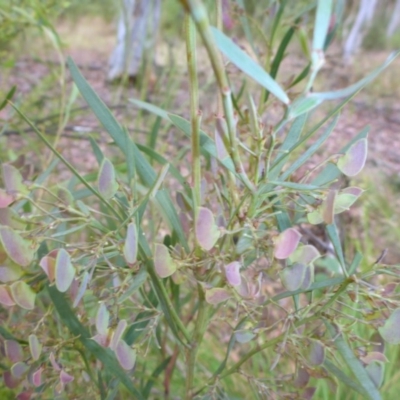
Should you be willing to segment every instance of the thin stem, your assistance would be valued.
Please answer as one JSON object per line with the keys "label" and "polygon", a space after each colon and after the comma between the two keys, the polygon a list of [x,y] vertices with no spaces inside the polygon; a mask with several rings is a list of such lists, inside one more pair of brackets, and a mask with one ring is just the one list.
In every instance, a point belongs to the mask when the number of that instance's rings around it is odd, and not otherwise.
{"label": "thin stem", "polygon": [[186,47],[187,55],[187,61],[189,77],[190,105],[191,117],[191,136],[192,158],[192,176],[194,191],[195,208],[201,204],[201,191],[200,187],[201,183],[200,146],[200,136],[199,132],[200,128],[200,119],[198,93],[197,59],[196,42],[196,32],[193,20],[188,13],[185,18]]}
{"label": "thin stem", "polygon": [[248,178],[240,159],[237,142],[236,135],[234,111],[232,100],[231,93],[222,58],[216,45],[214,40],[206,10],[201,0],[181,0],[181,2],[190,13],[194,21],[201,36],[209,56],[222,98],[223,106],[229,135],[230,143],[229,153],[234,163],[235,169],[245,186],[253,193],[254,188],[253,185]]}
{"label": "thin stem", "polygon": [[194,329],[192,336],[191,347],[187,351],[187,365],[186,388],[186,400],[192,399],[194,395],[193,390],[193,386],[195,370],[196,361],[198,349],[200,345],[204,335],[205,330],[207,326],[208,318],[208,311],[209,307],[205,300],[205,296],[204,291],[200,284],[198,286],[198,294],[199,300],[198,311]]}
{"label": "thin stem", "polygon": [[39,137],[46,145],[64,164],[78,179],[81,183],[99,199],[119,220],[121,219],[120,215],[116,212],[114,207],[95,189],[91,186],[67,160],[60,154],[46,138],[26,116],[20,111],[16,105],[11,102],[9,102],[15,110],[29,125]]}

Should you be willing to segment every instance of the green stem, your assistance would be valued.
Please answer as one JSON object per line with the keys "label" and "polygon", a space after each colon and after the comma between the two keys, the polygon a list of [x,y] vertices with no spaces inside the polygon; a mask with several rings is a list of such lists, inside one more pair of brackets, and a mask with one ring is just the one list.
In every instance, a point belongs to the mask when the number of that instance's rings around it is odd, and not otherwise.
{"label": "green stem", "polygon": [[201,205],[201,192],[200,188],[201,182],[200,147],[200,118],[199,111],[198,88],[197,63],[196,38],[196,30],[192,19],[188,13],[185,18],[186,47],[187,55],[187,61],[189,77],[190,105],[191,119],[191,135],[192,157],[192,177],[194,189],[194,199],[195,205],[194,209]]}
{"label": "green stem", "polygon": [[114,207],[96,190],[88,183],[70,163],[60,154],[46,138],[26,116],[20,111],[16,105],[10,102],[11,105],[16,111],[29,125],[39,137],[46,145],[64,164],[78,179],[81,183],[101,201],[119,220],[121,219],[120,215],[116,212]]}
{"label": "green stem", "polygon": [[198,286],[198,292],[199,300],[198,311],[196,320],[194,330],[192,335],[191,346],[187,351],[187,358],[186,395],[186,400],[192,399],[194,395],[193,390],[193,386],[197,353],[205,332],[207,326],[208,318],[208,310],[209,308],[205,300],[205,294],[203,289],[199,283]]}
{"label": "green stem", "polygon": [[222,58],[216,45],[214,40],[206,10],[201,0],[181,0],[181,2],[190,13],[194,21],[201,36],[209,56],[212,66],[222,98],[223,105],[228,131],[230,142],[230,147],[228,150],[234,164],[236,172],[238,173],[244,185],[253,193],[254,187],[247,175],[241,162],[237,142],[235,125],[234,110],[229,83],[226,75]]}

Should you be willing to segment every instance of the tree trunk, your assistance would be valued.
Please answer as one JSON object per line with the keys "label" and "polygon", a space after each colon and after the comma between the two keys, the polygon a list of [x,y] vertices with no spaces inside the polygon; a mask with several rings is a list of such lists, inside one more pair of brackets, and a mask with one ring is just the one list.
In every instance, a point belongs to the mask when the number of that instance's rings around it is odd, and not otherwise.
{"label": "tree trunk", "polygon": [[160,16],[161,0],[122,0],[122,8],[118,23],[117,36],[117,44],[110,58],[108,77],[110,81],[120,78],[125,75],[133,77],[138,74],[145,51],[154,45],[159,24]]}
{"label": "tree trunk", "polygon": [[378,0],[360,0],[359,9],[355,21],[351,30],[345,42],[344,49],[344,62],[349,63],[353,54],[361,47],[362,41],[367,30],[371,23]]}
{"label": "tree trunk", "polygon": [[389,23],[386,34],[389,38],[393,35],[400,24],[400,0],[396,0],[393,11],[392,12],[392,16]]}

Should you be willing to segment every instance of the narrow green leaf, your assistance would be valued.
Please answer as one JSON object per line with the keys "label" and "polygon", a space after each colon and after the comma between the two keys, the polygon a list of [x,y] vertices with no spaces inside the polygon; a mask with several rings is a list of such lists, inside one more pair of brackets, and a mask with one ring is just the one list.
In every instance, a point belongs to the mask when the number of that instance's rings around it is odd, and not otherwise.
{"label": "narrow green leaf", "polygon": [[172,357],[173,356],[170,356],[163,360],[155,369],[152,373],[143,390],[143,395],[145,398],[149,398],[150,393],[153,386],[156,382],[157,379],[160,375],[167,367]]}
{"label": "narrow green leaf", "polygon": [[237,67],[269,91],[276,97],[284,103],[289,105],[290,101],[287,95],[274,79],[257,63],[252,59],[229,38],[223,33],[215,27],[211,27],[216,43],[222,53]]}
{"label": "narrow green leaf", "polygon": [[328,92],[313,92],[308,94],[309,98],[317,99],[322,101],[327,100],[334,100],[353,95],[363,88],[378,76],[400,53],[400,50],[391,54],[383,64],[358,82],[346,88],[340,90]]}
{"label": "narrow green leaf", "polygon": [[16,91],[17,87],[15,84],[9,91],[6,95],[4,99],[0,105],[0,111],[4,108],[5,108],[9,100],[13,100],[12,99]]}
{"label": "narrow green leaf", "polygon": [[348,344],[344,339],[342,334],[337,332],[337,331],[331,323],[325,320],[324,321],[325,325],[330,335],[334,341],[334,343],[344,361],[354,375],[359,384],[362,388],[364,396],[369,399],[374,400],[382,400],[379,392],[375,385],[372,381],[369,375],[361,363],[356,357],[353,351]]}
{"label": "narrow green leaf", "polygon": [[322,52],[324,47],[329,28],[330,20],[332,9],[332,0],[318,0],[315,24],[314,23],[313,46],[313,51],[318,51]]}
{"label": "narrow green leaf", "polygon": [[334,129],[338,120],[339,116],[338,114],[328,126],[324,133],[302,154],[298,157],[294,163],[289,167],[287,169],[279,178],[279,180],[285,180],[311,157],[320,147],[327,139],[330,135]]}
{"label": "narrow green leaf", "polygon": [[341,381],[350,388],[354,390],[360,394],[364,396],[365,393],[362,387],[358,384],[348,377],[348,375],[344,373],[342,369],[340,369],[328,359],[325,359],[325,360],[323,364],[326,369],[334,375]]}
{"label": "narrow green leaf", "polygon": [[347,276],[348,274],[346,268],[346,266],[342,247],[341,243],[336,226],[334,225],[336,224],[330,224],[326,226],[326,230],[331,241],[333,245],[344,274]]}
{"label": "narrow green leaf", "polygon": [[[67,63],[75,83],[83,96],[99,120],[123,153],[130,164],[134,160],[136,171],[143,182],[147,187],[152,187],[157,178],[156,173],[147,160],[141,153],[137,147],[120,126],[110,111],[94,91],[82,75],[70,57]],[[187,238],[183,230],[178,216],[170,198],[165,191],[159,190],[156,196],[157,202],[163,215],[171,229],[175,230],[181,244],[188,250]]]}

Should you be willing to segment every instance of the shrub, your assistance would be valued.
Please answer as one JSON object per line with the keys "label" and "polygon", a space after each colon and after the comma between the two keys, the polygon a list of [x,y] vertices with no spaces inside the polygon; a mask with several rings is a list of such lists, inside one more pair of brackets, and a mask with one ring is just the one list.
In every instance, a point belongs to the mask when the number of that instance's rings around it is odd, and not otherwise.
{"label": "shrub", "polygon": [[[187,12],[186,29],[190,98],[190,120],[132,98],[131,103],[158,116],[190,139],[190,174],[152,147],[135,143],[92,89],[70,58],[67,66],[78,89],[119,150],[124,161],[113,162],[92,138],[91,145],[99,167],[96,175],[79,173],[15,105],[15,109],[70,172],[73,178],[61,183],[50,180],[55,163],[29,182],[11,162],[2,164],[3,186],[0,192],[0,214],[1,270],[0,301],[9,317],[0,330],[5,357],[2,363],[4,385],[23,398],[157,398],[170,394],[175,398],[245,398],[311,398],[323,379],[334,392],[337,385],[346,385],[366,398],[378,399],[386,360],[383,343],[399,344],[399,310],[395,282],[381,286],[382,276],[397,276],[397,267],[377,263],[360,268],[362,255],[344,252],[335,221],[337,215],[349,209],[364,191],[356,186],[340,187],[340,175],[355,176],[363,169],[367,154],[367,127],[344,147],[311,169],[302,169],[334,130],[340,111],[357,92],[381,72],[395,56],[363,80],[347,88],[331,92],[312,92],[311,88],[324,59],[324,48],[330,39],[331,1],[318,1],[309,63],[305,63],[303,72],[282,86],[275,79],[288,45],[299,27],[301,16],[291,24],[264,69],[218,29],[210,26],[205,8],[199,0],[181,1]],[[219,92],[219,103],[213,123],[202,130],[196,62],[196,26],[210,59]],[[332,242],[333,255],[322,255],[314,245],[305,242],[302,227],[319,225]],[[220,52],[235,66],[259,85],[255,88],[244,85],[239,93],[232,91]],[[327,100],[342,100],[311,128],[306,126],[311,111]],[[262,121],[262,114],[282,109],[279,122],[268,130]],[[269,31],[271,48],[287,2],[282,2]],[[305,87],[300,95],[293,88],[301,81]],[[325,267],[315,268],[316,260],[325,260]],[[249,21],[241,15],[249,38]]]}

